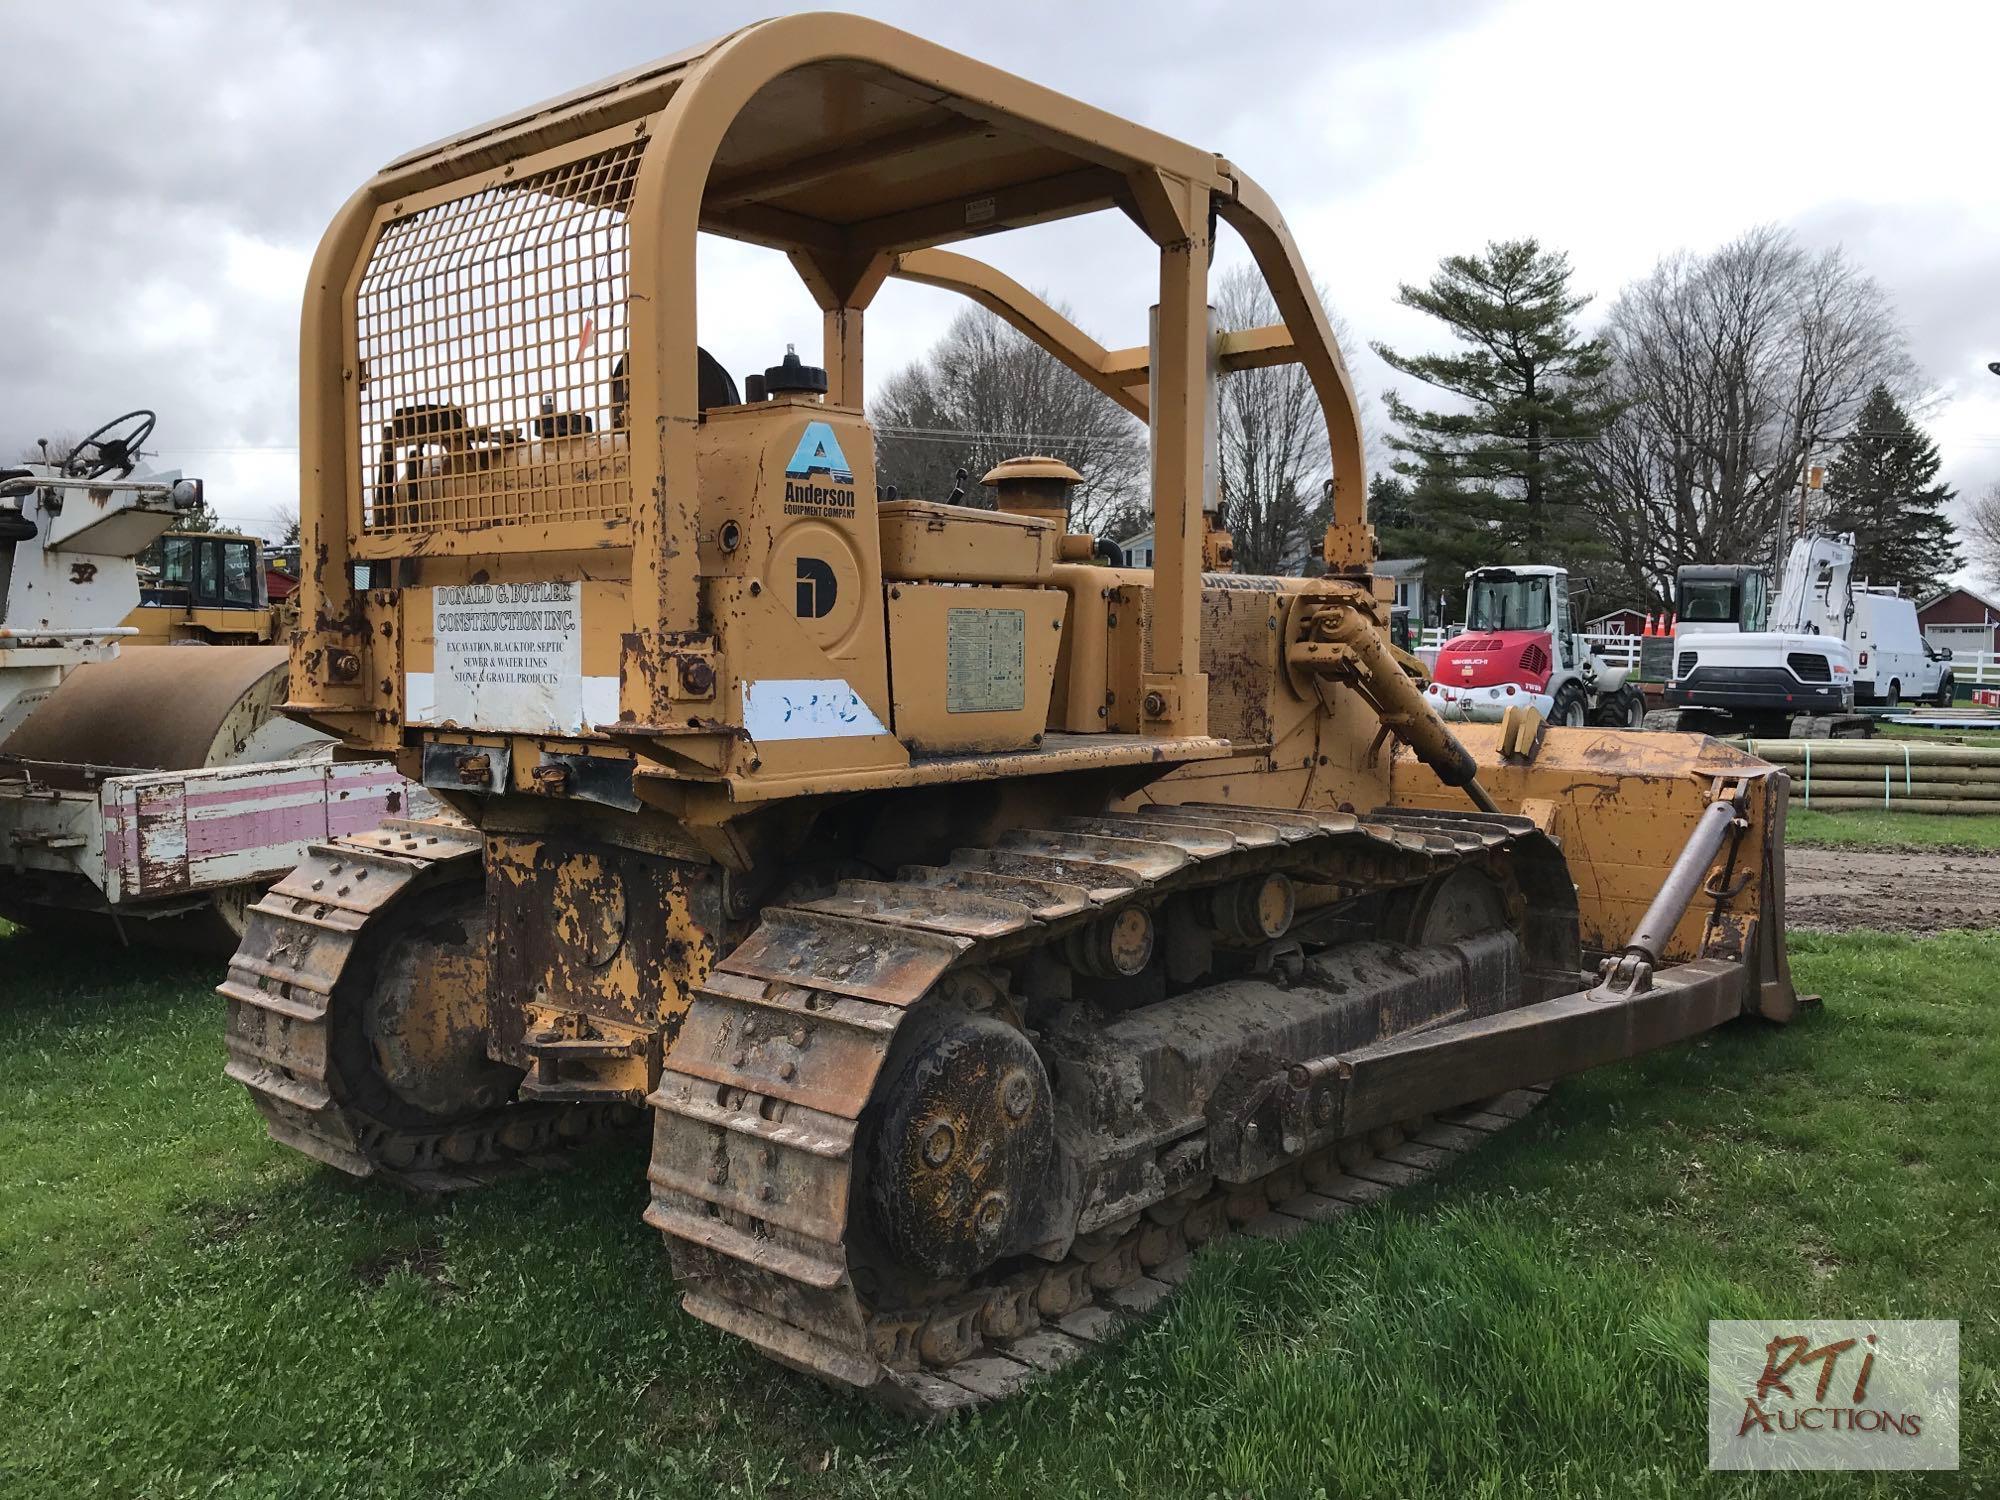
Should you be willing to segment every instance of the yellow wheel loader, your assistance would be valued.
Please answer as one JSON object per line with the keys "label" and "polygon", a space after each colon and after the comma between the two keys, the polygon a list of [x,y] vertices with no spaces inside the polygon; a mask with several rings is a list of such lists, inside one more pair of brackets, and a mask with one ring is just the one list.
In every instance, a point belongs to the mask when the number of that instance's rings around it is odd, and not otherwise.
{"label": "yellow wheel loader", "polygon": [[271,598],[267,578],[265,541],[247,534],[180,531],[163,535],[146,553],[151,575],[142,581],[139,603],[124,620],[135,632],[125,646],[194,645],[265,645],[284,642],[293,626],[287,602]]}
{"label": "yellow wheel loader", "polygon": [[[1551,1080],[1750,1016],[1793,1015],[1780,926],[1784,775],[1709,739],[1545,727],[1530,713],[1452,733],[1390,650],[1351,382],[1291,236],[1270,199],[1235,164],[869,20],[809,14],[763,23],[398,158],[346,203],[316,253],[302,324],[303,570],[289,712],[433,788],[472,831],[406,821],[326,843],[255,906],[227,980],[230,1064],[280,1140],[342,1170],[441,1190],[476,1183],[638,1117],[651,1120],[650,1207],[691,1314],[798,1370],[927,1413],[998,1397],[1073,1357],[1166,1292],[1192,1248],[1235,1229],[1281,1235],[1431,1172],[1532,1106]],[[1069,473],[1043,459],[996,470],[992,509],[878,495],[863,381],[867,309],[889,276],[953,289],[994,310],[1149,427],[1156,568],[1119,567],[1066,525]],[[1308,371],[1331,438],[1334,516],[1316,579],[1203,572],[1227,551],[1204,523],[1215,380],[1281,360]],[[1123,216],[1159,304],[1145,342],[1110,350],[993,268],[944,245],[1098,211]],[[823,311],[821,357],[783,359],[739,383],[696,344],[696,238],[705,231],[783,250]],[[1212,334],[1207,276],[1222,225],[1248,247],[1285,321]]]}

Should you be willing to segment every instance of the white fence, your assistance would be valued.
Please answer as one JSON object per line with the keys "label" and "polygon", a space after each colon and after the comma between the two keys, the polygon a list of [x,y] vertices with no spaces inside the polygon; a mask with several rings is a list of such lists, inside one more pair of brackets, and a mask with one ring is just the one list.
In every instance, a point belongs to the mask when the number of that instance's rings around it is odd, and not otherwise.
{"label": "white fence", "polygon": [[1955,652],[1951,665],[1956,684],[1989,686],[2000,685],[2000,654],[1992,653]]}
{"label": "white fence", "polygon": [[[1992,652],[1976,653],[1960,651],[1955,653],[1951,665],[1955,683],[1960,686],[2000,686],[2000,655]],[[1582,640],[1608,665],[1637,669],[1643,637],[1624,634],[1590,634],[1582,635]],[[1433,663],[1437,649],[1458,630],[1430,627],[1420,633],[1419,654],[1427,664]]]}

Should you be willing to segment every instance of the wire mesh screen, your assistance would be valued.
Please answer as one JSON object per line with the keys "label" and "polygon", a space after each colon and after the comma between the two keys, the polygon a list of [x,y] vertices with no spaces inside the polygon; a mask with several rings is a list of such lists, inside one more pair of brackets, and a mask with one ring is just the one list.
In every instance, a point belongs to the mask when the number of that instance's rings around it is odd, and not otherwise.
{"label": "wire mesh screen", "polygon": [[629,235],[626,216],[644,142],[634,142],[411,212],[384,225],[362,277],[357,300],[363,529],[377,535],[467,529],[503,523],[607,519],[629,511],[626,354]]}

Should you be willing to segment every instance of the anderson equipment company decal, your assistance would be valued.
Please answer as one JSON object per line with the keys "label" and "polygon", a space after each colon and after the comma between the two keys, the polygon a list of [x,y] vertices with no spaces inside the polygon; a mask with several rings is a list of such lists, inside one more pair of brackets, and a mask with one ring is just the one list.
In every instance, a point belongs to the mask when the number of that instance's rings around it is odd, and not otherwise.
{"label": "anderson equipment company decal", "polygon": [[427,687],[431,696],[429,721],[479,729],[571,733],[616,716],[616,678],[585,680],[581,668],[581,601],[579,584],[569,581],[443,585],[433,590],[434,669],[427,683],[413,672],[409,695],[412,719],[422,711],[421,693]]}
{"label": "anderson equipment company decal", "polygon": [[816,419],[807,424],[787,466],[783,510],[788,515],[851,520],[857,512],[854,475],[838,439],[829,423]]}
{"label": "anderson equipment company decal", "polygon": [[1025,645],[1025,611],[1014,609],[953,609],[947,610],[947,711],[953,713],[1019,711],[1026,706]]}

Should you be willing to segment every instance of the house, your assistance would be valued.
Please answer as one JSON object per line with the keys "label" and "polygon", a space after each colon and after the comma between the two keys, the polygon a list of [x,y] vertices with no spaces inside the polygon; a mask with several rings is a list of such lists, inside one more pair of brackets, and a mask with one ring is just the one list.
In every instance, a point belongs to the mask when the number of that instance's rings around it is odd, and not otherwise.
{"label": "house", "polygon": [[1962,587],[1956,587],[1934,596],[1918,605],[1917,616],[1922,636],[1932,646],[1962,655],[1979,655],[2000,652],[2000,607]]}
{"label": "house", "polygon": [[1648,617],[1643,611],[1628,607],[1612,611],[1585,622],[1583,629],[1585,634],[1640,636],[1645,633]]}
{"label": "house", "polygon": [[1154,530],[1149,528],[1122,540],[1118,544],[1123,551],[1125,567],[1154,567]]}
{"label": "house", "polygon": [[[1124,556],[1124,565],[1130,567],[1155,567],[1155,533],[1151,528],[1118,541]],[[1306,574],[1317,556],[1316,549],[1305,540],[1297,540],[1278,566],[1278,573],[1297,577]]]}
{"label": "house", "polygon": [[1426,597],[1425,560],[1421,558],[1378,559],[1373,566],[1374,576],[1393,580],[1395,587],[1393,606],[1407,609],[1414,628],[1420,629],[1429,622],[1428,607],[1431,601]]}

